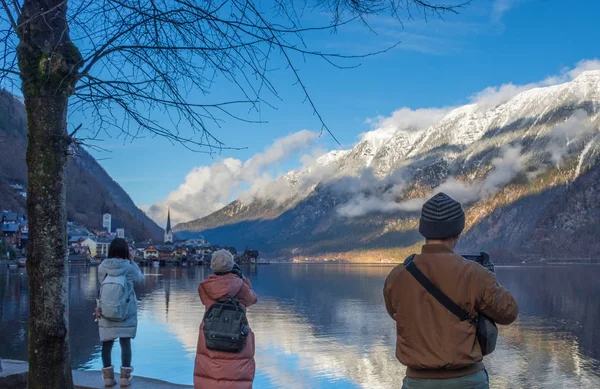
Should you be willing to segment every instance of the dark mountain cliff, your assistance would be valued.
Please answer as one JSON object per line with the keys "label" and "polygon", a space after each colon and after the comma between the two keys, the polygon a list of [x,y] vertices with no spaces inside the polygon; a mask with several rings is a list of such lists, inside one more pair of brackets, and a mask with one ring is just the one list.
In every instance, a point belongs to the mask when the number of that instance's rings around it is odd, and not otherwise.
{"label": "dark mountain cliff", "polygon": [[[124,225],[127,235],[137,239],[162,239],[162,229],[142,212],[133,202],[129,196],[106,172],[91,155],[82,149],[78,149],[77,156],[69,157],[67,172],[67,203],[68,219],[93,228],[100,228],[102,223],[102,213],[109,212]],[[27,185],[27,169],[25,161],[27,145],[26,118],[24,107],[20,101],[2,90],[0,94],[0,208],[21,212],[26,211],[26,199],[10,184]]]}

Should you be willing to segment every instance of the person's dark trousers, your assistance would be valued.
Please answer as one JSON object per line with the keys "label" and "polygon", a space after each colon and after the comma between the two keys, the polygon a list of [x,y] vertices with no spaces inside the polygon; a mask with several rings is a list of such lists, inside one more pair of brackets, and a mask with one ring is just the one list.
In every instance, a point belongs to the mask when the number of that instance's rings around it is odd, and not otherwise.
{"label": "person's dark trousers", "polygon": [[489,389],[489,378],[486,370],[481,370],[481,371],[471,375],[449,379],[421,379],[406,377],[404,379],[402,389]]}
{"label": "person's dark trousers", "polygon": [[[121,349],[121,359],[122,367],[131,367],[132,352],[131,349],[131,338],[119,338]],[[104,368],[112,367],[111,356],[114,340],[102,342],[102,359]]]}

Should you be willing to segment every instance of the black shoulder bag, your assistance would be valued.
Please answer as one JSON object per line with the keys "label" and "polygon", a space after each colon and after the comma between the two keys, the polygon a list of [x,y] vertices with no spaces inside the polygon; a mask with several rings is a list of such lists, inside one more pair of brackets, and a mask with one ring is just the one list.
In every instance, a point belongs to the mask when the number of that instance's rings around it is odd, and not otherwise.
{"label": "black shoulder bag", "polygon": [[449,298],[424,275],[413,262],[415,255],[411,255],[405,262],[405,269],[442,305],[462,321],[468,321],[475,326],[477,339],[480,345],[482,353],[485,356],[490,354],[495,350],[498,336],[498,330],[496,324],[484,315],[479,313],[477,318],[473,319],[466,310],[463,309]]}

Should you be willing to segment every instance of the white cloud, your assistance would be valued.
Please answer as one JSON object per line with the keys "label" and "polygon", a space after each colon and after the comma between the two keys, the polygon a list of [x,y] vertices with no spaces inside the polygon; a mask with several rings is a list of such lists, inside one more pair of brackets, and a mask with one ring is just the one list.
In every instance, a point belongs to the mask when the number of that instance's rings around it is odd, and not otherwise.
{"label": "white cloud", "polygon": [[318,136],[317,133],[303,130],[277,140],[263,152],[255,155],[245,162],[238,159],[228,158],[208,166],[202,166],[196,167],[186,175],[184,182],[164,199],[159,201],[147,208],[147,214],[161,225],[166,219],[167,209],[171,207],[171,217],[174,223],[187,221],[205,216],[220,209],[244,192],[245,187],[250,186],[250,190],[255,190],[259,187],[267,187],[274,179],[266,170],[310,147]]}
{"label": "white cloud", "polygon": [[519,144],[518,146],[506,146],[502,148],[500,156],[493,159],[492,161],[493,169],[486,177],[483,181],[478,191],[479,193],[479,198],[484,198],[492,195],[496,193],[515,178],[525,167],[528,157],[522,154],[522,148]]}
{"label": "white cloud", "polygon": [[345,177],[331,184],[332,189],[341,193],[345,193],[352,194],[352,197],[345,203],[339,206],[336,211],[339,215],[351,218],[365,215],[374,212],[393,212],[401,209],[401,203],[396,202],[406,188],[408,180],[403,171],[399,170],[393,174],[383,179],[377,179],[371,169],[365,169],[359,177]]}
{"label": "white cloud", "polygon": [[374,212],[392,212],[400,210],[399,204],[393,201],[393,199],[375,197],[371,197],[363,195],[358,196],[353,198],[348,202],[344,204],[337,209],[338,214],[349,218],[361,216]]}
{"label": "white cloud", "polygon": [[493,168],[483,180],[474,182],[469,184],[452,177],[436,188],[432,192],[429,196],[408,201],[401,204],[400,209],[407,211],[418,211],[426,201],[433,195],[440,192],[445,193],[461,203],[466,204],[492,196],[513,180],[524,168],[527,162],[528,158],[521,153],[522,149],[520,145],[514,147],[510,146],[506,146],[502,148],[500,156],[493,159],[492,162]]}
{"label": "white cloud", "polygon": [[568,154],[570,146],[579,142],[584,136],[598,130],[593,125],[587,112],[583,109],[579,109],[569,118],[564,122],[554,127],[550,132],[550,136],[551,140],[548,146],[548,150],[551,152],[553,162],[559,167],[562,162],[564,157]]}
{"label": "white cloud", "polygon": [[257,154],[252,157],[244,163],[244,173],[248,175],[252,178],[256,176],[260,171],[266,167],[277,163],[282,160],[289,158],[289,156],[304,149],[318,137],[318,134],[307,130],[303,130],[292,134],[284,138],[279,139],[272,144],[265,152]]}
{"label": "white cloud", "polygon": [[528,0],[494,0],[492,7],[492,20],[498,23],[507,12]]}
{"label": "white cloud", "polygon": [[503,15],[513,7],[516,1],[514,0],[495,0],[493,3],[492,10],[493,14],[493,18],[497,21],[501,19]]}
{"label": "white cloud", "polygon": [[327,182],[335,175],[336,171],[335,165],[328,166],[318,163],[318,159],[327,152],[322,148],[317,147],[300,156],[300,161],[301,165],[298,170],[289,172],[285,175],[274,178],[266,173],[254,180],[250,188],[240,195],[240,200],[245,203],[251,203],[254,199],[271,200],[281,203],[295,196],[306,194],[310,191],[318,184],[322,182]]}
{"label": "white cloud", "polygon": [[478,104],[486,107],[493,108],[502,104],[510,100],[522,92],[535,88],[555,85],[571,81],[587,71],[600,70],[600,60],[595,59],[581,61],[573,68],[566,68],[561,71],[560,74],[548,77],[541,81],[522,85],[517,85],[509,83],[498,86],[490,86],[481,91],[474,94],[470,97],[471,103]]}
{"label": "white cloud", "polygon": [[569,79],[574,79],[579,76],[584,72],[589,71],[600,70],[600,59],[592,59],[590,60],[583,60],[578,63],[576,67],[572,69],[567,71],[567,76],[568,74]]}
{"label": "white cloud", "polygon": [[471,101],[476,104],[492,108],[500,105],[510,100],[520,93],[538,86],[537,84],[517,85],[510,83],[499,86],[494,86],[488,87],[481,91],[471,96]]}
{"label": "white cloud", "polygon": [[522,156],[520,145],[515,147],[507,146],[502,149],[500,156],[492,160],[493,168],[482,181],[477,181],[470,184],[451,178],[433,190],[431,194],[423,198],[412,199],[404,202],[397,202],[406,186],[400,175],[396,175],[395,181],[390,179],[379,181],[383,184],[394,184],[389,190],[373,194],[365,194],[364,188],[347,202],[336,209],[339,214],[346,217],[353,217],[362,216],[372,212],[418,211],[427,200],[435,193],[443,192],[464,204],[486,198],[496,193],[517,176],[524,168],[528,157]]}
{"label": "white cloud", "polygon": [[452,108],[424,108],[414,110],[405,106],[391,113],[393,114],[387,117],[381,116],[373,118],[367,119],[367,123],[371,124],[375,129],[391,129],[395,130],[399,129],[410,130],[419,130],[427,128],[445,116]]}
{"label": "white cloud", "polygon": [[580,60],[574,68],[564,67],[558,75],[551,76],[545,79],[535,86],[549,86],[558,84],[570,81],[578,77],[584,73],[583,72],[600,70],[600,60],[595,58],[593,59]]}
{"label": "white cloud", "polygon": [[469,203],[490,197],[495,194],[512,181],[525,167],[528,160],[527,156],[522,154],[522,147],[519,145],[515,146],[506,146],[501,149],[500,155],[492,160],[492,169],[483,180],[474,182],[470,184],[465,183],[454,178],[448,180],[434,190],[432,194],[443,192],[454,198],[461,203]]}

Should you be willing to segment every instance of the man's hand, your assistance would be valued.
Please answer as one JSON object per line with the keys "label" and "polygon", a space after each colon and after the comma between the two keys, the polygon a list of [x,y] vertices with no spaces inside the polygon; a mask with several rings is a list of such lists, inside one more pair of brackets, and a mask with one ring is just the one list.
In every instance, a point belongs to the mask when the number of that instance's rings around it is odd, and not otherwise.
{"label": "man's hand", "polygon": [[234,263],[234,265],[231,271],[231,273],[235,274],[236,275],[242,279],[244,279],[245,278],[243,274],[241,269],[237,263]]}
{"label": "man's hand", "polygon": [[493,273],[495,273],[495,268],[494,264],[491,259],[489,254],[485,252],[480,253],[482,257],[482,261],[481,265],[489,270]]}

